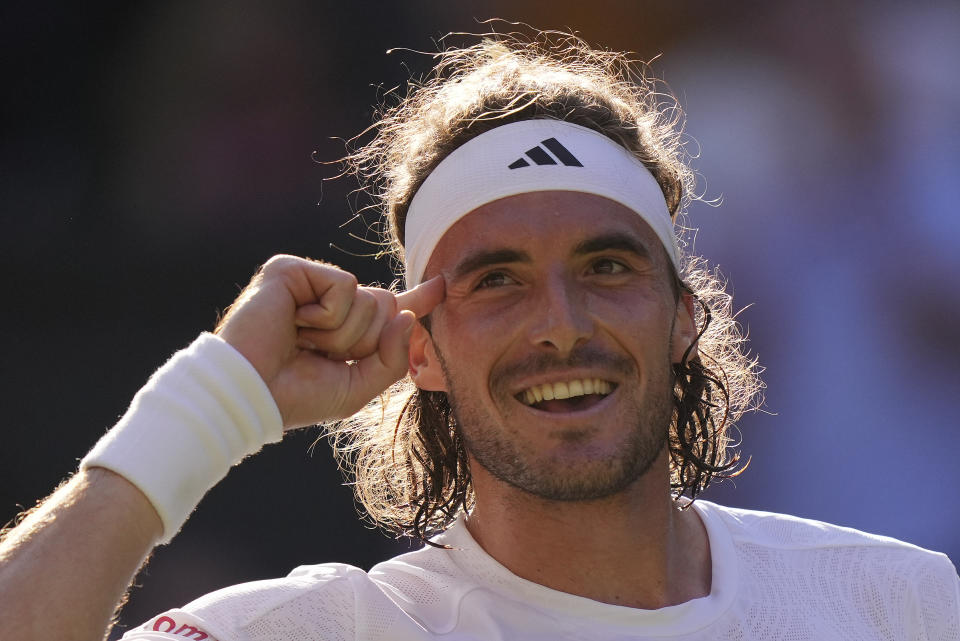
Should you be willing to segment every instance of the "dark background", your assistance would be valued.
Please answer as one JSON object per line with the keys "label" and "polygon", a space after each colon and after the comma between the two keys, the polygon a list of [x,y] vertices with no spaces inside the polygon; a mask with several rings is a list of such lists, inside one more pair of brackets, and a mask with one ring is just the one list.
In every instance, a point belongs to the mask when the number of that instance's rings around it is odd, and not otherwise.
{"label": "dark background", "polygon": [[[0,523],[50,491],[117,417],[154,368],[213,323],[260,263],[278,252],[329,259],[357,272],[363,281],[391,281],[389,265],[353,255],[369,253],[362,223],[341,227],[364,201],[348,195],[357,185],[311,159],[337,160],[347,139],[369,126],[379,95],[430,68],[429,56],[384,51],[395,46],[435,52],[437,38],[450,31],[484,32],[474,18],[504,17],[546,28],[573,28],[594,45],[635,52],[667,81],[687,109],[689,133],[704,196],[724,200],[718,209],[695,203],[688,223],[700,229],[694,245],[728,275],[752,343],[766,369],[768,411],[742,420],[742,452],[753,460],[746,474],[711,491],[711,498],[737,506],[789,512],[902,538],[960,559],[958,357],[960,230],[956,209],[960,163],[960,10],[954,2],[532,2],[333,2],[204,0],[190,3],[23,3],[2,8],[3,134],[0,155],[0,240],[3,437],[0,446]],[[325,446],[307,452],[317,433],[305,430],[244,463],[209,494],[173,545],[159,549],[121,619],[122,629],[223,585],[284,574],[298,564],[337,560],[366,567],[406,547],[362,526]]]}

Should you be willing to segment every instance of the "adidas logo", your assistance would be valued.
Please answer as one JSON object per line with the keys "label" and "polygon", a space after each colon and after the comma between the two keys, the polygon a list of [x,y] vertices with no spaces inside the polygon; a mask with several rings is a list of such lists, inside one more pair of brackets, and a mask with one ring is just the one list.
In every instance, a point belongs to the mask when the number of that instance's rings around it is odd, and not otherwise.
{"label": "adidas logo", "polygon": [[[558,160],[565,166],[574,167],[583,167],[582,163],[565,147],[555,138],[551,137],[543,141],[538,145],[526,151],[525,156],[531,160],[537,165],[556,165]],[[530,166],[530,163],[526,158],[522,157],[507,166],[510,170]],[[548,150],[553,154],[552,156],[546,151]]]}

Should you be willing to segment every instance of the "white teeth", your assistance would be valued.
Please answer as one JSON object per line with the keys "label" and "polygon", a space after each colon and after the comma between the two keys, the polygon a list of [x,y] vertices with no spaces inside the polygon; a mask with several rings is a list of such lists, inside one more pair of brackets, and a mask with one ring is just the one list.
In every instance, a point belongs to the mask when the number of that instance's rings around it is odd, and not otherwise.
{"label": "white teeth", "polygon": [[612,385],[607,381],[594,378],[592,379],[580,379],[537,385],[527,389],[523,393],[523,399],[526,404],[532,405],[543,400],[563,399],[592,394],[608,395],[612,390]]}

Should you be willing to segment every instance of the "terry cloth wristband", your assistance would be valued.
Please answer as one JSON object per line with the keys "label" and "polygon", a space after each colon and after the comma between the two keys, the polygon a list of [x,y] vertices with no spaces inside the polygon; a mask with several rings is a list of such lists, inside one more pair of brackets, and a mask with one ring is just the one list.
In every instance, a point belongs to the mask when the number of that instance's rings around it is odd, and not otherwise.
{"label": "terry cloth wristband", "polygon": [[204,333],[188,347],[178,352],[156,372],[136,395],[123,417],[94,447],[81,462],[80,468],[103,467],[125,477],[150,500],[163,522],[162,544],[169,542],[181,527],[205,493],[224,477],[232,466],[267,443],[282,439],[282,418],[269,390],[253,366],[227,342],[212,334]]}

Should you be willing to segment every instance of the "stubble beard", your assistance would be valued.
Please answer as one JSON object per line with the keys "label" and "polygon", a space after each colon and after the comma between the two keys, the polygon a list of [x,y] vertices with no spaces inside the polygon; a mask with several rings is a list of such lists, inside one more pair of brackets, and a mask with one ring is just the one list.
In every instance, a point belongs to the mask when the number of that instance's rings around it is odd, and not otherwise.
{"label": "stubble beard", "polygon": [[[623,491],[648,472],[666,447],[672,414],[672,371],[668,364],[651,373],[645,393],[641,395],[636,390],[618,389],[621,394],[634,394],[624,420],[632,423],[621,444],[610,451],[600,451],[589,442],[589,430],[576,430],[558,436],[567,448],[581,448],[577,463],[544,456],[525,442],[496,429],[495,421],[470,394],[438,354],[447,379],[449,402],[467,451],[474,461],[499,480],[542,499],[560,501],[586,501],[607,498]],[[625,381],[638,381],[635,364],[624,357],[594,352],[573,354],[562,366],[572,367],[582,363],[601,363],[623,373]],[[540,357],[492,373],[494,393],[504,400],[505,386],[496,382],[521,374],[548,371],[561,365]]]}

